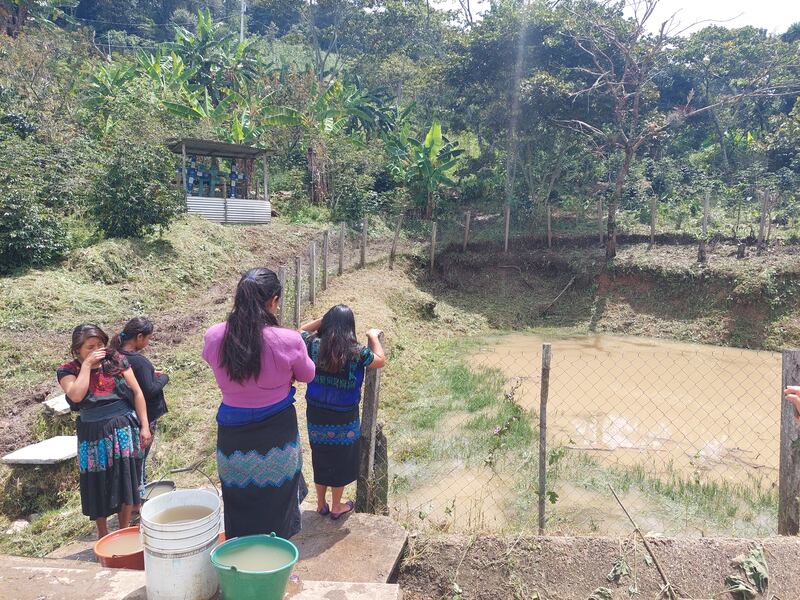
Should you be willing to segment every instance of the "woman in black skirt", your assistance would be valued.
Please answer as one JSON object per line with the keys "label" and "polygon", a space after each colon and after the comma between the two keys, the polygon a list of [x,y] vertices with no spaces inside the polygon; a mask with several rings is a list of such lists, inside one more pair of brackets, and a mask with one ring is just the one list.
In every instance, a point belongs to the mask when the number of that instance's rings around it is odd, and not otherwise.
{"label": "woman in black skirt", "polygon": [[[323,318],[304,325],[301,330],[308,352],[316,367],[316,376],[307,389],[307,421],[317,499],[317,512],[323,515],[330,514],[334,521],[354,509],[353,501],[342,502],[344,487],[358,479],[360,427],[359,406],[365,370],[384,367],[385,357],[379,338],[380,330],[372,329],[366,333],[369,347],[359,346],[356,336],[355,320],[352,310],[343,304],[330,309]],[[327,490],[332,487],[332,501],[330,507],[326,501]]]}
{"label": "woman in black skirt", "polygon": [[212,369],[221,392],[221,402],[216,417],[218,428],[216,457],[224,504],[225,532],[227,538],[273,532],[285,539],[300,532],[300,504],[308,492],[302,474],[302,457],[294,399],[294,381],[309,382],[314,378],[314,368],[299,332],[280,327],[275,315],[282,289],[276,274],[267,268],[255,268],[244,274],[237,287],[233,307],[226,321],[213,326],[206,331],[202,356]]}
{"label": "woman in black skirt", "polygon": [[[154,329],[154,323],[147,318],[141,316],[130,319],[124,326],[121,332],[112,338],[109,344],[110,348],[117,351],[127,359],[139,384],[146,402],[150,432],[155,436],[158,419],[167,413],[167,406],[165,401],[164,388],[169,382],[168,375],[156,370],[152,363],[141,352],[149,345]],[[145,450],[142,469],[142,484],[147,483],[146,467],[147,459],[152,445]]]}
{"label": "woman in black skirt", "polygon": [[77,421],[78,457],[80,473],[80,490],[83,513],[96,522],[99,538],[108,534],[107,517],[118,512],[120,529],[129,526],[133,506],[140,504],[140,484],[144,451],[152,440],[144,397],[126,358],[112,350],[107,350],[108,337],[97,325],[85,324],[76,327],[72,334],[71,353],[75,359],[57,368],[57,377],[72,410],[81,412]]}

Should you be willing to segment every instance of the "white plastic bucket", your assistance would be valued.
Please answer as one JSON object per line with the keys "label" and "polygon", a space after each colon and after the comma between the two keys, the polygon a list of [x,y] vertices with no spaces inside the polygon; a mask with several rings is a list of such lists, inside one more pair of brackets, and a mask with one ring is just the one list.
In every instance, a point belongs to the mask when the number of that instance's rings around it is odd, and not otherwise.
{"label": "white plastic bucket", "polygon": [[[144,548],[144,557],[148,600],[208,600],[214,596],[218,587],[218,577],[210,559],[210,553],[217,544],[220,529],[221,501],[217,494],[203,490],[178,490],[157,497],[142,506],[140,530]],[[164,524],[154,523],[152,519],[162,511],[182,506],[201,506],[211,509],[211,515],[189,522]]]}
{"label": "white plastic bucket", "polygon": [[[187,490],[178,490],[156,497],[143,505],[140,513],[142,528],[161,538],[159,531],[167,534],[178,531],[183,532],[192,530],[196,528],[203,528],[206,524],[219,521],[221,510],[221,502],[218,494],[205,490]],[[200,506],[211,509],[210,514],[200,519],[186,523],[174,523],[160,524],[153,521],[154,517],[165,510],[183,506]]]}
{"label": "white plastic bucket", "polygon": [[185,552],[192,549],[203,546],[220,533],[221,527],[219,518],[216,522],[209,523],[201,529],[196,527],[190,531],[184,532],[177,531],[166,534],[159,532],[155,534],[144,529],[140,528],[140,535],[143,546],[159,552]]}
{"label": "white plastic bucket", "polygon": [[216,538],[203,547],[181,553],[163,553],[144,548],[144,554],[147,600],[209,600],[215,596],[219,585],[218,575],[211,562],[210,555],[217,544]]}

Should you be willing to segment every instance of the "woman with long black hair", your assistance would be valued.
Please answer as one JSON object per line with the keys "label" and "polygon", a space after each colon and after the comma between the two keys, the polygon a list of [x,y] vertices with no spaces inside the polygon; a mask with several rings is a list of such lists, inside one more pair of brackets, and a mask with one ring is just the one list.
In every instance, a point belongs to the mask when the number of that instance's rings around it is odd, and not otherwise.
{"label": "woman with long black hair", "polygon": [[[140,316],[131,319],[126,323],[121,331],[110,340],[109,347],[127,358],[141,389],[145,399],[151,434],[155,437],[157,426],[157,420],[167,413],[167,407],[164,394],[164,388],[169,381],[168,375],[156,370],[152,363],[141,352],[149,345],[151,337],[154,331],[154,324],[148,318]],[[147,483],[146,470],[146,463],[152,444],[145,450],[142,468],[142,484]]]}
{"label": "woman with long black hair", "polygon": [[[341,304],[333,307],[320,319],[304,325],[301,330],[309,354],[316,366],[316,376],[307,389],[307,421],[317,499],[317,512],[323,515],[330,514],[335,521],[355,508],[352,501],[341,503],[345,486],[357,480],[358,474],[360,435],[359,403],[366,370],[384,367],[385,359],[377,328],[367,331],[368,347],[360,346],[357,340],[354,314],[348,306]],[[331,487],[332,503],[328,506],[326,499],[327,489]]]}
{"label": "woman with long black hair", "polygon": [[222,402],[218,410],[217,466],[223,493],[226,538],[271,532],[288,539],[300,531],[300,503],[308,492],[302,476],[302,458],[294,400],[293,381],[310,382],[314,376],[314,365],[298,332],[279,327],[275,313],[282,291],[277,275],[267,268],[255,268],[244,274],[238,284],[232,310],[225,321],[209,328],[204,337],[203,359],[211,366],[222,394]]}
{"label": "woman with long black hair", "polygon": [[81,324],[72,331],[71,353],[74,359],[57,368],[57,379],[72,410],[80,412],[76,425],[80,479],[80,494],[83,513],[96,523],[99,539],[108,534],[107,518],[114,513],[118,513],[120,529],[129,526],[133,507],[140,504],[140,484],[144,450],[152,440],[145,400],[134,374],[126,358],[108,347],[109,338],[101,328],[93,324]]}

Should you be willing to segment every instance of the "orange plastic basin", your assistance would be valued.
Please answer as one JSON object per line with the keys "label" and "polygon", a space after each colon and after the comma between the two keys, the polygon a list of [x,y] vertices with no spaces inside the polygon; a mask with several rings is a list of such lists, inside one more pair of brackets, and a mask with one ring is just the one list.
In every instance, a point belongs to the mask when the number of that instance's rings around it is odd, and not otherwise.
{"label": "orange plastic basin", "polygon": [[109,548],[116,541],[125,536],[134,536],[138,543],[139,537],[139,527],[135,526],[118,530],[107,535],[96,542],[94,546],[94,552],[103,567],[110,568],[121,568],[137,570],[144,570],[144,555],[143,548],[131,553],[123,554],[113,554],[114,550]]}

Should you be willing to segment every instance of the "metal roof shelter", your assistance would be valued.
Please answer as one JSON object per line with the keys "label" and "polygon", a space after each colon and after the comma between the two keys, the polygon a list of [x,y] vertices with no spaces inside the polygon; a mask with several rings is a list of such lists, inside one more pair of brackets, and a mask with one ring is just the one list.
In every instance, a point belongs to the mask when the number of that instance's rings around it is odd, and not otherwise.
{"label": "metal roof shelter", "polygon": [[[170,150],[182,157],[180,182],[186,195],[187,209],[189,213],[198,214],[209,220],[224,223],[268,223],[271,219],[271,204],[269,200],[269,176],[266,150],[250,146],[195,138],[168,139],[165,144]],[[243,181],[244,185],[239,187],[244,198],[236,198],[236,177],[231,175],[231,198],[228,197],[228,183],[223,176],[217,177],[216,165],[213,161],[210,172],[205,173],[205,177],[194,179],[194,168],[187,169],[187,155],[205,157],[246,161],[247,169],[252,172],[253,162],[263,156],[263,195],[259,195],[259,183],[256,179],[253,189],[255,197],[250,197],[249,179]],[[216,195],[217,183],[221,184],[221,198]],[[193,194],[198,183],[199,195]],[[209,195],[202,195],[207,186]]]}
{"label": "metal roof shelter", "polygon": [[266,154],[266,150],[244,145],[221,142],[196,138],[184,138],[180,139],[172,139],[167,141],[167,147],[173,152],[177,154],[201,155],[202,156],[222,158],[245,159],[254,159]]}

